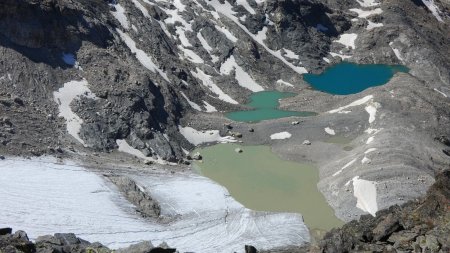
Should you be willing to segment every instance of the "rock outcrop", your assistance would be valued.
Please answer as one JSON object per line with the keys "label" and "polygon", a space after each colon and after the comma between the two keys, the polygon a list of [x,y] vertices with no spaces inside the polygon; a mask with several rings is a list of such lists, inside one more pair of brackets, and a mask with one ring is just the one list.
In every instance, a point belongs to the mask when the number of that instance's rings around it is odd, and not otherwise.
{"label": "rock outcrop", "polygon": [[161,208],[159,204],[150,196],[139,187],[136,182],[129,178],[125,176],[108,176],[109,180],[114,183],[127,199],[131,203],[136,207],[136,211],[141,214],[141,216],[145,217],[158,218],[161,212]]}
{"label": "rock outcrop", "polygon": [[359,252],[363,251],[376,252],[450,252],[450,169],[436,176],[436,182],[431,187],[425,197],[419,200],[409,202],[401,206],[394,206],[385,210],[378,212],[376,218],[368,215],[362,216],[359,221],[353,221],[345,225],[341,228],[330,231],[319,244],[318,252]]}

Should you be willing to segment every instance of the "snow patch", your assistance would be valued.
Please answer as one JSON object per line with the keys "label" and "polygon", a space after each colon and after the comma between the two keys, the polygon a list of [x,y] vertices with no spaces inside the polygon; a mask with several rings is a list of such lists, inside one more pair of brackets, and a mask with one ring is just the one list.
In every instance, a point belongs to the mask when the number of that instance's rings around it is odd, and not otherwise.
{"label": "snow patch", "polygon": [[114,4],[116,5],[111,5],[115,7],[115,11],[111,11],[111,13],[119,22],[123,28],[128,29],[130,25],[129,26],[129,22],[125,13],[125,9],[119,4]]}
{"label": "snow patch", "polygon": [[137,0],[132,0],[133,4],[139,9],[146,18],[151,18],[151,16],[150,16],[148,11],[146,7],[145,7]]}
{"label": "snow patch", "polygon": [[359,18],[366,18],[372,15],[382,14],[381,13],[383,12],[381,8],[377,8],[372,10],[365,10],[354,8],[353,8],[349,10],[356,13],[357,13]]}
{"label": "snow patch", "polygon": [[298,55],[292,51],[288,49],[283,48],[284,53],[285,51],[284,57],[286,57],[292,59],[297,59],[297,60],[299,59],[299,55]]}
{"label": "snow patch", "polygon": [[339,43],[346,46],[346,47],[350,48],[355,49],[355,41],[358,35],[355,33],[347,33],[349,34],[344,34],[340,35],[339,39],[334,41],[335,42]]}
{"label": "snow patch", "polygon": [[281,85],[285,85],[289,87],[294,87],[294,85],[288,82],[281,80],[283,79],[278,79],[276,83]]}
{"label": "snow patch", "polygon": [[422,1],[425,5],[431,12],[439,22],[444,22],[441,16],[442,14],[442,13],[435,3],[434,0],[422,0]]}
{"label": "snow patch", "polygon": [[[136,157],[147,161],[151,161],[160,164],[169,164],[174,165],[174,163],[170,163],[164,160],[158,156],[157,159],[156,159],[152,157],[145,156],[140,150],[136,149],[130,145],[129,145],[127,141],[123,139],[118,139],[117,138],[116,143],[118,146],[118,151],[132,155]],[[166,140],[170,141],[169,140],[168,136],[165,134],[163,134]]]}
{"label": "snow patch", "polygon": [[337,108],[338,109],[330,110],[328,113],[334,114],[332,113],[338,113],[342,111],[351,107],[353,107],[357,106],[362,105],[372,100],[373,99],[373,95],[368,95],[349,104],[345,106]]}
{"label": "snow patch", "polygon": [[181,46],[178,46],[179,49],[183,52],[185,57],[190,61],[193,63],[201,64],[204,63],[204,60],[198,55],[193,51],[189,49],[185,48]]}
{"label": "snow patch", "polygon": [[218,97],[219,99],[232,104],[238,104],[238,102],[233,99],[222,91],[212,80],[212,76],[206,74],[201,70],[198,68],[196,68],[196,72],[192,71],[191,72],[193,76],[202,81],[203,85],[207,87],[212,92],[219,96]]}
{"label": "snow patch", "polygon": [[234,68],[235,72],[235,78],[238,82],[240,86],[248,89],[254,92],[264,91],[264,88],[254,81],[250,75],[246,72],[237,64],[235,59],[233,55],[232,55],[221,65],[220,69],[220,73],[223,74],[229,75]]}
{"label": "snow patch", "polygon": [[288,132],[278,132],[280,133],[275,133],[269,136],[273,140],[278,140],[287,139],[291,137],[293,135]]}
{"label": "snow patch", "polygon": [[222,27],[215,25],[217,26],[215,26],[217,30],[223,33],[226,37],[226,38],[230,40],[231,42],[236,43],[238,40],[229,30],[224,27]]}
{"label": "snow patch", "polygon": [[393,42],[390,42],[389,45],[393,51],[395,55],[397,58],[398,59],[402,62],[404,62],[404,58],[402,57],[399,49],[393,47]]}
{"label": "snow patch", "polygon": [[377,148],[371,148],[367,150],[363,153],[365,154],[368,154],[377,150]]}
{"label": "snow patch", "polygon": [[139,33],[139,32],[136,26],[134,24],[130,27],[136,32],[134,33]]}
{"label": "snow patch", "polygon": [[213,106],[206,101],[203,101],[203,102],[206,112],[217,112],[218,110]]}
{"label": "snow patch", "polygon": [[448,98],[448,97],[445,93],[441,91],[436,88],[434,88],[434,92],[435,91],[442,95],[446,98]]}
{"label": "snow patch", "polygon": [[211,53],[213,50],[213,49],[208,43],[199,31],[197,34],[197,38],[198,38],[202,46],[207,52]]}
{"label": "snow patch", "polygon": [[200,42],[202,46],[208,53],[211,57],[213,63],[219,61],[219,57],[212,54],[213,49],[208,43],[205,38],[204,38],[200,32],[198,32],[197,35],[197,37]]}
{"label": "snow patch", "polygon": [[186,6],[180,1],[182,0],[174,0],[173,3],[176,8],[179,12],[184,12],[186,8]]}
{"label": "snow patch", "polygon": [[[255,40],[259,42],[260,44],[264,44],[264,41],[267,37],[267,31],[268,29],[265,25],[262,30],[257,33],[257,34],[253,36]],[[281,56],[281,53],[280,54]]]}
{"label": "snow patch", "polygon": [[189,99],[183,92],[180,92],[181,94],[192,108],[198,111],[202,111],[200,106],[194,102]]}
{"label": "snow patch", "polygon": [[183,127],[179,126],[179,130],[180,132],[185,138],[187,140],[191,143],[196,146],[200,144],[212,142],[218,142],[222,143],[237,142],[237,141],[234,137],[228,136],[223,137],[219,135],[219,130],[209,130],[199,131],[191,127]]}
{"label": "snow patch", "polygon": [[376,182],[360,179],[358,175],[351,180],[353,181],[354,195],[356,197],[357,201],[356,207],[364,211],[370,213],[374,218],[378,210],[377,199]]}
{"label": "snow patch", "polygon": [[187,37],[185,33],[185,28],[181,27],[182,26],[177,26],[176,29],[175,33],[177,34],[182,46],[185,47],[192,47],[192,45]]}
{"label": "snow patch", "polygon": [[135,156],[142,159],[147,159],[148,157],[144,155],[141,151],[134,148],[128,144],[126,140],[121,139],[117,139],[116,142],[116,143],[118,146],[118,151],[130,154],[131,155]]}
{"label": "snow patch", "polygon": [[380,104],[375,102],[365,107],[365,109],[369,115],[369,123],[373,123],[374,122],[376,118],[377,108],[381,107],[380,106]]}
{"label": "snow patch", "polygon": [[83,96],[90,99],[98,99],[89,89],[87,80],[84,79],[80,81],[71,81],[66,83],[57,91],[53,92],[55,102],[58,104],[59,110],[59,116],[64,118],[66,120],[67,130],[69,134],[82,144],[86,146],[85,142],[79,137],[79,134],[83,120],[77,115],[71,109],[70,105],[74,99],[78,99]]}
{"label": "snow patch", "polygon": [[375,28],[382,27],[384,26],[383,23],[375,23],[369,20],[367,20],[368,22],[368,27],[367,25],[366,30],[371,30]]}
{"label": "snow patch", "polygon": [[342,171],[350,166],[355,163],[357,159],[356,158],[352,160],[345,165],[339,170],[332,175],[333,177],[339,175],[341,172],[342,174]]}
{"label": "snow patch", "polygon": [[370,159],[365,156],[364,157],[361,161],[362,164],[367,164],[371,162],[371,159]]}
{"label": "snow patch", "polygon": [[231,20],[238,26],[246,33],[255,41],[259,43],[266,51],[276,57],[293,70],[298,73],[301,74],[307,73],[307,70],[303,67],[296,66],[286,60],[281,54],[280,50],[274,51],[267,47],[264,43],[266,36],[267,27],[265,27],[260,31],[256,35],[250,32],[244,25],[240,23],[239,18],[236,17],[234,11],[232,11],[232,5],[226,0],[223,4],[218,0],[212,0],[206,2],[213,7],[217,12],[221,13],[225,16]]}
{"label": "snow patch", "polygon": [[251,7],[247,1],[248,0],[236,0],[236,4],[243,6],[250,14],[254,15],[256,14],[255,10]]}
{"label": "snow patch", "polygon": [[120,29],[116,29],[121,38],[125,43],[132,53],[134,53],[138,61],[146,68],[154,73],[159,73],[167,82],[171,82],[168,78],[166,73],[157,66],[153,61],[144,51],[137,48],[135,43],[128,34],[124,33]]}
{"label": "snow patch", "polygon": [[382,130],[382,129],[369,128],[367,129],[363,132],[370,134],[376,134]]}
{"label": "snow patch", "polygon": [[331,52],[329,54],[333,57],[339,57],[343,60],[351,58],[352,56],[335,53]]}
{"label": "snow patch", "polygon": [[335,135],[336,133],[334,132],[336,131],[328,127],[327,127],[324,129],[327,134],[331,135]]}
{"label": "snow patch", "polygon": [[377,0],[357,0],[358,3],[363,7],[371,7],[376,6],[380,4]]}

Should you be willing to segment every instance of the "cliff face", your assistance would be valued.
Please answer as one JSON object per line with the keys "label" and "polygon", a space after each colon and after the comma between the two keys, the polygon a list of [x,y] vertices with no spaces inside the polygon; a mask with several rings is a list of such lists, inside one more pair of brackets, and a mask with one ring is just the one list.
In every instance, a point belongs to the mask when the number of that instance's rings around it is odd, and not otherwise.
{"label": "cliff face", "polygon": [[401,206],[394,206],[388,209],[378,212],[376,217],[368,216],[362,216],[359,221],[353,221],[343,226],[342,228],[333,230],[327,234],[314,251],[323,252],[359,252],[363,251],[378,252],[450,252],[450,171],[448,170],[436,176],[436,182],[431,187],[425,197],[419,200],[409,202]]}

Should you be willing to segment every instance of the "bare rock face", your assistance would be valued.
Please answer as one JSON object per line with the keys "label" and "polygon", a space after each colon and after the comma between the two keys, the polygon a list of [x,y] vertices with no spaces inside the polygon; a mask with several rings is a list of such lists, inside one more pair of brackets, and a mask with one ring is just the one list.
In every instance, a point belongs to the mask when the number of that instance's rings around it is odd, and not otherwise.
{"label": "bare rock face", "polygon": [[[106,15],[109,9],[106,1],[99,0],[93,1],[79,1],[75,2],[71,1],[52,0],[38,1],[17,1],[7,0],[2,1],[0,15],[2,16],[1,27],[2,35],[6,37],[15,45],[33,49],[48,48],[56,48],[66,50],[75,47],[80,47],[83,40],[88,40],[102,47],[106,46],[105,42],[111,36],[105,25]],[[84,18],[85,22],[80,22],[80,16]]]}

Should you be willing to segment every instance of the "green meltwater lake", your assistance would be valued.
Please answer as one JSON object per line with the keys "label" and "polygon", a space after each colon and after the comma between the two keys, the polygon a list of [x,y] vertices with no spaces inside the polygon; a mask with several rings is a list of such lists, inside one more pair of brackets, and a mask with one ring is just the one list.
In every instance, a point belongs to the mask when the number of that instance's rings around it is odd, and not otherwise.
{"label": "green meltwater lake", "polygon": [[[220,144],[196,150],[203,156],[203,162],[196,162],[195,166],[200,173],[226,187],[234,198],[248,208],[261,211],[293,212],[302,214],[308,227],[314,231],[327,230],[342,225],[343,222],[336,218],[333,211],[317,188],[319,177],[318,169],[312,164],[306,163],[298,163],[282,160],[274,154],[268,146],[242,146],[235,144]],[[397,72],[407,72],[408,68],[401,66],[394,66],[378,64],[364,65],[343,62],[328,68],[320,75],[305,74],[304,78],[313,88],[327,93],[343,95],[358,93],[370,87],[386,84]],[[226,114],[229,119],[242,122],[257,122],[265,120],[296,116],[304,117],[317,115],[313,112],[287,111],[278,109],[280,99],[295,96],[295,93],[286,93],[275,91],[265,91],[252,94],[247,105],[252,110],[230,112]],[[339,136],[335,136],[326,141],[346,150],[350,150],[354,147],[349,145],[351,139]],[[241,148],[244,152],[236,153],[235,148]]]}
{"label": "green meltwater lake", "polygon": [[317,115],[313,112],[309,112],[287,111],[278,109],[280,99],[295,96],[295,93],[290,93],[275,91],[263,91],[261,92],[253,93],[250,98],[251,102],[246,105],[249,107],[253,108],[252,110],[231,112],[226,114],[228,118],[235,121],[246,122],[258,122],[264,120],[274,119],[288,117],[293,116],[297,116],[304,117]]}
{"label": "green meltwater lake", "polygon": [[341,95],[355,94],[368,88],[385,84],[398,72],[407,72],[409,71],[407,67],[399,65],[371,64],[358,64],[343,62],[328,68],[322,73],[317,75],[315,74],[306,74],[303,76],[305,81],[309,83],[314,89],[332,94]]}
{"label": "green meltwater lake", "polygon": [[[235,144],[220,144],[196,150],[203,156],[203,162],[196,162],[195,166],[201,174],[225,186],[233,197],[249,209],[261,211],[290,212],[301,213],[310,229],[328,230],[344,223],[335,217],[333,209],[329,206],[324,197],[317,189],[317,184],[319,180],[319,174],[317,169],[314,165],[307,163],[298,163],[282,160],[274,154],[268,146],[242,146]],[[241,148],[244,152],[236,153],[235,148]]]}

